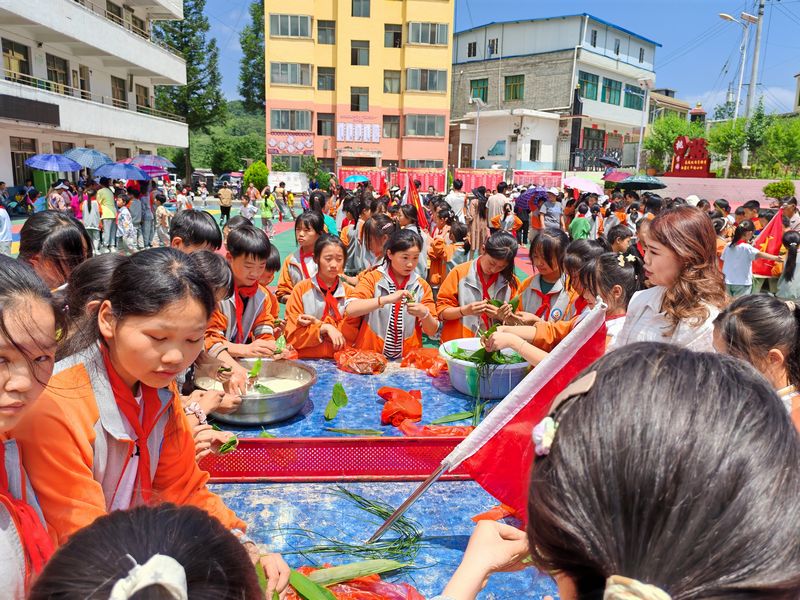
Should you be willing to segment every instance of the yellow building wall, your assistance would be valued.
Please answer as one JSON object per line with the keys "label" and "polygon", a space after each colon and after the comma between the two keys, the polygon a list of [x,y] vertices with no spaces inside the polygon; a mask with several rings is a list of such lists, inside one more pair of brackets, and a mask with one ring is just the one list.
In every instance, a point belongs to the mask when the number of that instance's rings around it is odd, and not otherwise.
{"label": "yellow building wall", "polygon": [[[292,145],[307,148],[307,138],[313,138],[314,154],[320,158],[337,158],[336,150],[346,146],[347,151],[355,155],[360,151],[369,154],[381,153],[378,161],[403,161],[407,159],[441,160],[446,167],[449,113],[454,4],[453,0],[370,0],[370,18],[351,16],[353,0],[265,0],[266,105],[268,149],[270,138],[281,140],[287,136],[285,132],[273,134],[270,123],[270,109],[312,110],[312,132],[298,132],[291,137],[301,143]],[[401,115],[400,139],[384,139],[381,131],[381,143],[337,142],[335,134],[331,137],[316,136],[316,113],[335,113],[337,123],[382,124],[384,115]],[[312,17],[311,38],[272,37],[270,30],[270,14],[308,15]],[[274,84],[270,83],[270,66],[272,62],[308,63],[312,65],[311,86]],[[406,72],[408,68],[446,70],[447,92],[426,92],[406,91]],[[408,114],[440,115],[444,117],[444,138],[403,137],[405,125],[403,117]],[[448,25],[447,45],[418,45],[409,43],[409,22],[444,23]],[[369,87],[369,112],[355,112],[350,110],[351,87]],[[351,66],[351,44],[352,40],[369,41],[369,66]],[[319,66],[336,68],[336,91],[317,91],[317,74]],[[330,45],[317,43],[319,20],[336,21],[336,44]],[[402,48],[384,48],[384,24],[402,25]],[[401,94],[392,94],[383,92],[384,70],[401,71]]]}

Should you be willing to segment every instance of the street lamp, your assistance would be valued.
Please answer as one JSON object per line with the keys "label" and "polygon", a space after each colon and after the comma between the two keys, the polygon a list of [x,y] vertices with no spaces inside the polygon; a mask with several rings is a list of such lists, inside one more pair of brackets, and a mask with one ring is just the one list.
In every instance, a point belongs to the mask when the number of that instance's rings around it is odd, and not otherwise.
{"label": "street lamp", "polygon": [[482,109],[487,107],[487,103],[480,98],[476,97],[471,97],[468,103],[477,105],[477,113],[475,134],[473,156],[473,169],[477,169],[478,146],[479,132],[480,114]]}
{"label": "street lamp", "polygon": [[653,78],[648,76],[649,77],[642,77],[637,80],[641,88],[644,88],[644,97],[639,139],[637,148],[636,163],[636,174],[639,170],[643,143],[644,133],[646,125],[647,117],[649,113],[649,90],[653,87],[655,82]]}

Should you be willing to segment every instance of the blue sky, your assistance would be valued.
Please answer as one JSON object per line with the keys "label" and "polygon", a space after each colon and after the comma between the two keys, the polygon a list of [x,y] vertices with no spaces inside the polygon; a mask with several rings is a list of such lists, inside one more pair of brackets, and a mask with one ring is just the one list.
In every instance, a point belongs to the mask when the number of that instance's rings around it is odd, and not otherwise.
{"label": "blue sky", "polygon": [[[550,0],[456,0],[456,31],[490,22],[571,14],[586,12],[659,42],[664,46],[656,52],[657,87],[677,89],[680,98],[693,103],[700,100],[709,111],[724,99],[728,83],[737,81],[741,27],[718,18],[720,11],[738,16],[742,9],[755,14],[758,0]],[[795,76],[800,70],[800,0],[767,0],[762,41],[758,95],[763,94],[767,110],[785,112],[790,111],[795,91]],[[207,0],[206,13],[209,18],[212,33],[220,45],[224,92],[229,99],[238,97],[237,87],[240,52],[238,33],[249,17],[247,10],[250,0]],[[752,27],[742,104],[747,90],[755,31]]]}

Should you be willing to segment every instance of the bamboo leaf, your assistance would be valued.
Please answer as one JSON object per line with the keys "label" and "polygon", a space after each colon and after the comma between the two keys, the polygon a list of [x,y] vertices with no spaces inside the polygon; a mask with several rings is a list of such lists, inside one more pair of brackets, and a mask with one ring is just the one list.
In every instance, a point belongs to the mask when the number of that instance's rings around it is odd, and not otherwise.
{"label": "bamboo leaf", "polygon": [[255,384],[254,386],[254,390],[260,394],[269,395],[267,394],[272,394],[276,393],[267,386],[262,384]]}
{"label": "bamboo leaf", "polygon": [[249,378],[257,378],[260,373],[262,365],[262,359],[258,358],[249,372],[248,375]]}
{"label": "bamboo leaf", "polygon": [[269,431],[266,431],[268,430],[262,428],[261,432],[260,432],[258,437],[261,438],[277,438],[277,436]]}
{"label": "bamboo leaf", "polygon": [[219,455],[224,455],[234,451],[237,447],[239,442],[238,437],[234,436],[226,442],[221,445],[218,451]]}
{"label": "bamboo leaf", "polygon": [[341,408],[348,404],[348,397],[346,393],[342,384],[338,382],[334,384],[332,392],[332,399],[337,406]]}
{"label": "bamboo leaf", "polygon": [[360,429],[338,428],[324,427],[326,431],[348,435],[371,436],[376,436],[383,435],[385,431],[374,429]]}
{"label": "bamboo leaf", "polygon": [[447,415],[431,421],[431,424],[443,424],[455,422],[463,420],[470,419],[474,416],[474,411],[465,411],[448,415]]}
{"label": "bamboo leaf", "polygon": [[334,419],[338,413],[339,408],[332,399],[331,399],[326,406],[324,413],[324,417],[327,422]]}
{"label": "bamboo leaf", "polygon": [[329,586],[349,581],[361,577],[389,572],[401,569],[411,565],[392,560],[378,559],[355,562],[344,565],[326,568],[315,571],[309,574],[308,578],[314,582],[322,586]]}
{"label": "bamboo leaf", "polygon": [[291,569],[289,583],[298,595],[305,600],[336,600],[336,597],[328,590],[297,571]]}
{"label": "bamboo leaf", "polygon": [[499,300],[495,299],[492,299],[487,302],[491,305],[498,308],[502,306],[503,302]]}
{"label": "bamboo leaf", "polygon": [[281,335],[276,341],[276,349],[275,354],[279,354],[283,352],[285,350],[286,344],[286,340],[284,335]]}

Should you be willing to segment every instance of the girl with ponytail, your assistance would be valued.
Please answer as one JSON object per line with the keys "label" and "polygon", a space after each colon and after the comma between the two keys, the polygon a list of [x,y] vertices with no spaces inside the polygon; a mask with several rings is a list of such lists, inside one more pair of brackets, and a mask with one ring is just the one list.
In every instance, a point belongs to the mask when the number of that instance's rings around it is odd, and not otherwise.
{"label": "girl with ponytail", "polygon": [[797,273],[797,265],[798,243],[800,243],[800,233],[790,230],[783,234],[782,242],[787,251],[784,261],[783,271],[779,279],[777,287],[777,297],[786,300],[791,300],[795,302],[800,302],[800,273]]}

